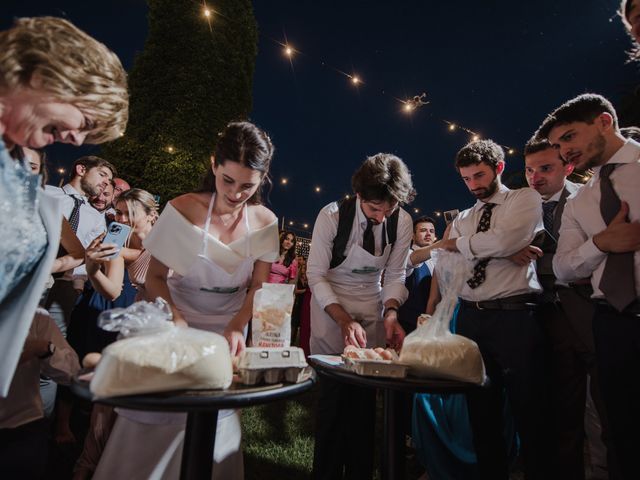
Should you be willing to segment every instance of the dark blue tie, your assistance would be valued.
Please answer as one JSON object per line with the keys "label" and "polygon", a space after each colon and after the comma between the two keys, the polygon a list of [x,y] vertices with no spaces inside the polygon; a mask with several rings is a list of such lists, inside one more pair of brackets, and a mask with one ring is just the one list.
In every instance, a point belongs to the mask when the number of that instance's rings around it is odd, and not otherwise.
{"label": "dark blue tie", "polygon": [[552,233],[553,230],[554,214],[555,209],[559,201],[549,201],[542,204],[543,212],[543,221],[544,227],[547,232]]}

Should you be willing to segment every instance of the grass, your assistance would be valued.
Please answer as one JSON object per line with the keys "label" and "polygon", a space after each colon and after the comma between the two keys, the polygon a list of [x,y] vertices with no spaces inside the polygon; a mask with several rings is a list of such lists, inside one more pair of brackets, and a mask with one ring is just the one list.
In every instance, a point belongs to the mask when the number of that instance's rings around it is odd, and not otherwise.
{"label": "grass", "polygon": [[[274,403],[242,410],[242,423],[245,475],[245,480],[265,480],[285,478],[289,480],[310,478],[312,469],[314,440],[313,435],[315,389],[312,390],[291,400]],[[375,466],[379,466],[380,446],[382,442],[382,399],[379,395],[377,404],[378,408],[376,423],[376,445]],[[407,479],[417,479],[423,471],[413,455],[407,455]],[[374,473],[374,479],[380,478],[377,469]]]}
{"label": "grass", "polygon": [[313,455],[313,390],[291,400],[244,409],[242,413],[242,423],[245,471],[245,480],[289,479],[308,479],[311,474]]}

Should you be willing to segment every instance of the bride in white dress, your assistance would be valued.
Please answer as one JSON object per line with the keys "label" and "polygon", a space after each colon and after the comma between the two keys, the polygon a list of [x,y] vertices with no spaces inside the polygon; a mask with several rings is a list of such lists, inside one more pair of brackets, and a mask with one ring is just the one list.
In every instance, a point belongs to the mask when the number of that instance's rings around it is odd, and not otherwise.
{"label": "bride in white dress", "polygon": [[[183,195],[169,202],[143,245],[152,255],[145,285],[149,298],[162,297],[170,303],[176,323],[223,334],[228,340],[232,355],[236,355],[244,349],[246,328],[251,317],[254,293],[267,280],[272,262],[279,257],[279,243],[277,217],[260,203],[260,189],[266,180],[274,149],[267,135],[250,122],[230,123],[219,139],[212,159],[212,168],[200,192]],[[162,479],[177,478],[180,467],[186,415],[121,410],[93,479],[132,478],[149,478]],[[214,456],[213,479],[243,479],[243,467],[239,415],[234,411],[220,411],[218,418]]]}

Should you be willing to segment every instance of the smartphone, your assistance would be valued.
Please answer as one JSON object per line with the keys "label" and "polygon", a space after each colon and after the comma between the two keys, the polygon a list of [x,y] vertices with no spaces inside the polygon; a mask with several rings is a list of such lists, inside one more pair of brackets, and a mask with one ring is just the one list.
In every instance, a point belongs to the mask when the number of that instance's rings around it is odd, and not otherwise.
{"label": "smartphone", "polygon": [[459,213],[459,209],[453,209],[455,210],[451,210],[443,212],[444,219],[447,225],[451,223],[456,217]]}
{"label": "smartphone", "polygon": [[125,224],[120,223],[116,222],[112,222],[107,229],[107,233],[104,238],[102,242],[104,244],[114,244],[118,246],[118,251],[114,254],[108,257],[109,259],[117,257],[121,248],[123,247],[130,233],[131,227]]}

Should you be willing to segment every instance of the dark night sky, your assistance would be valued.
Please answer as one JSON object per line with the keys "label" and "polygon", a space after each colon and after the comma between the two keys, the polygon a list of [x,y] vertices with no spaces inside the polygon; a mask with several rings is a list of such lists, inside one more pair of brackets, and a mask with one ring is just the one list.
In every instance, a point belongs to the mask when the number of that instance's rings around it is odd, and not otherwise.
{"label": "dark night sky", "polygon": [[[619,0],[582,0],[390,1],[260,1],[253,2],[261,35],[254,82],[254,107],[251,119],[270,133],[277,149],[272,171],[275,184],[270,200],[277,215],[300,223],[313,221],[321,206],[349,192],[351,173],[366,156],[381,151],[396,153],[410,166],[419,195],[414,206],[425,212],[468,207],[473,201],[452,166],[455,153],[470,137],[462,132],[449,133],[443,119],[454,121],[498,142],[520,150],[547,112],[567,99],[587,91],[602,93],[616,103],[640,78],[637,65],[625,65],[625,52],[630,43],[615,12]],[[106,2],[49,0],[3,1],[0,28],[6,28],[14,16],[49,14],[64,15],[118,53],[127,69],[131,67],[134,54],[142,48],[146,32],[146,8],[144,0],[113,0]],[[406,116],[396,98],[403,98],[426,92],[431,103]],[[79,152],[69,147],[56,147],[51,153],[55,164],[73,162]],[[284,41],[285,36],[298,51],[291,66],[276,41]],[[366,83],[357,89],[331,67],[359,75]],[[521,170],[523,159],[517,154],[508,158],[507,171]],[[283,176],[290,180],[286,187],[278,183]],[[320,194],[313,192],[316,184],[323,189]]]}

